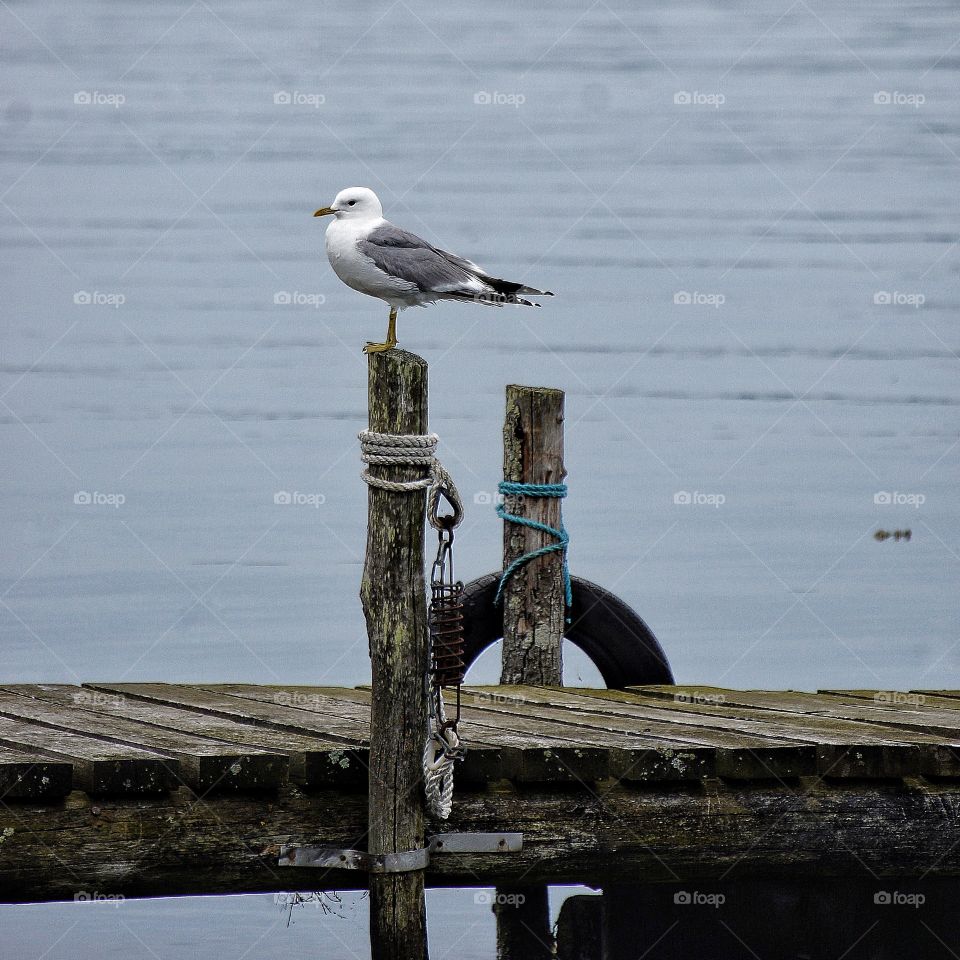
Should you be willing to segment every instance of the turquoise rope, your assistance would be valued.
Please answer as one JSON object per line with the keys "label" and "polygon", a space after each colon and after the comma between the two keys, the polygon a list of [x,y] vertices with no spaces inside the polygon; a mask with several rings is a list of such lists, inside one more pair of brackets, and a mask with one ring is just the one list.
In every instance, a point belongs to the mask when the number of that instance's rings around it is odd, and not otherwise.
{"label": "turquoise rope", "polygon": [[[503,503],[498,503],[496,509],[497,514],[502,520],[535,529],[554,537],[558,541],[523,555],[514,560],[502,573],[494,600],[495,605],[499,603],[507,580],[521,566],[538,557],[554,552],[562,552],[563,558],[562,565],[566,604],[569,609],[572,605],[572,588],[567,559],[567,550],[569,542],[569,535],[561,523],[559,529],[522,517],[508,513]],[[502,480],[499,485],[499,493],[505,496],[525,496],[535,498],[549,497],[564,498],[567,494],[567,484],[528,484]]]}

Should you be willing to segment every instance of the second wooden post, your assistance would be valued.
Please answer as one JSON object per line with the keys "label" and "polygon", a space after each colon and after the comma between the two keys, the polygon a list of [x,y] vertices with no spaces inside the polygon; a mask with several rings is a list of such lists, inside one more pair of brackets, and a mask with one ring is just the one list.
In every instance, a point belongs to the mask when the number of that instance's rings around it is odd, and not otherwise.
{"label": "second wooden post", "polygon": [[[556,551],[539,557],[519,567],[504,585],[504,635],[501,684],[562,685],[562,659],[561,646],[565,622],[565,593],[562,552]],[[562,483],[566,475],[563,460],[564,394],[562,390],[509,385],[506,392],[506,412],[504,424],[504,480],[537,485]],[[506,511],[559,530],[562,524],[561,498],[508,497],[505,502]],[[556,542],[555,538],[539,530],[509,522],[504,527],[504,569],[524,554]]]}
{"label": "second wooden post", "polygon": [[[519,566],[503,585],[504,625],[501,684],[562,686],[562,645],[566,612],[563,553],[555,550]],[[561,390],[511,385],[507,387],[504,429],[504,481],[540,485],[562,484],[566,474],[563,462],[564,394]],[[543,884],[497,886],[497,955],[500,960],[549,960],[553,955],[553,940],[550,923],[548,888]],[[562,528],[561,499],[556,497],[505,496],[506,512],[558,530]],[[558,541],[546,532],[508,521],[504,526],[504,571],[521,556]]]}

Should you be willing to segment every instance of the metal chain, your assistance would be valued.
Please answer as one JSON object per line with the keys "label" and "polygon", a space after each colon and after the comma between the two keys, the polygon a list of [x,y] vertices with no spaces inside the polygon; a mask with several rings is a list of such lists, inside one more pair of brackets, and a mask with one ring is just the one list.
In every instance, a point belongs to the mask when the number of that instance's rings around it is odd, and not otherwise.
{"label": "metal chain", "polygon": [[[452,808],[454,762],[464,759],[465,749],[457,733],[461,707],[460,690],[465,670],[464,657],[463,584],[455,579],[452,549],[456,514],[439,518],[438,551],[431,572],[431,597],[429,617],[429,655],[432,676],[428,678],[427,694],[429,702],[424,760],[425,789],[430,812],[441,819],[447,819]],[[456,711],[452,720],[447,718],[443,697],[443,686],[456,686]]]}

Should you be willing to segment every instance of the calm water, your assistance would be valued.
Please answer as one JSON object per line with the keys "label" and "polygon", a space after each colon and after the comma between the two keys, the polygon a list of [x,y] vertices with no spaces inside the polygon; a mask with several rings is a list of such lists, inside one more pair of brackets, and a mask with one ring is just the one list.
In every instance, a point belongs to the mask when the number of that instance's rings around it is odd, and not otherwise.
{"label": "calm water", "polygon": [[[635,606],[664,644],[679,680],[734,685],[915,687],[957,685],[958,363],[958,16],[951,2],[763,5],[559,3],[547,6],[398,3],[322,4],[51,3],[2,6],[1,237],[6,265],[0,416],[3,449],[2,672],[5,680],[153,679],[357,684],[369,676],[358,590],[366,511],[355,437],[365,418],[364,340],[382,337],[386,308],[339,285],[322,256],[323,223],[309,215],[347,184],[374,187],[391,219],[502,274],[558,292],[539,312],[445,305],[401,315],[401,342],[430,361],[433,429],[470,508],[458,540],[460,573],[469,578],[497,567],[501,529],[487,501],[498,480],[503,389],[511,381],[565,388],[572,570],[604,584]],[[364,955],[364,903],[349,903],[345,920],[305,909],[289,929],[269,898],[4,909],[10,956],[123,956],[198,957],[290,955],[328,937],[324,957]],[[492,953],[493,919],[469,894],[434,893],[430,902],[435,956],[482,957]],[[568,657],[569,682],[596,682],[589,663]],[[277,491],[304,493],[318,506],[275,506]],[[498,663],[488,655],[470,677],[494,681]],[[910,541],[874,540],[877,530],[911,529]]]}

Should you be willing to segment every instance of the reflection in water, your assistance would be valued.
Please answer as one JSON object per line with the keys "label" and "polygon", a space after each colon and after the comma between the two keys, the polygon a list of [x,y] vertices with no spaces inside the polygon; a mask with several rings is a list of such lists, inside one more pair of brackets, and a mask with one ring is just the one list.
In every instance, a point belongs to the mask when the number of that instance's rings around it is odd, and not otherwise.
{"label": "reflection in water", "polygon": [[557,960],[687,960],[692,956],[723,960],[739,960],[746,956],[792,960],[825,960],[844,956],[853,960],[902,960],[905,956],[941,960],[958,944],[956,905],[960,890],[960,880],[922,880],[881,877],[870,879],[833,879],[790,881],[774,879],[712,883],[676,883],[638,887],[609,887],[599,896],[576,895],[565,901],[559,913]]}

